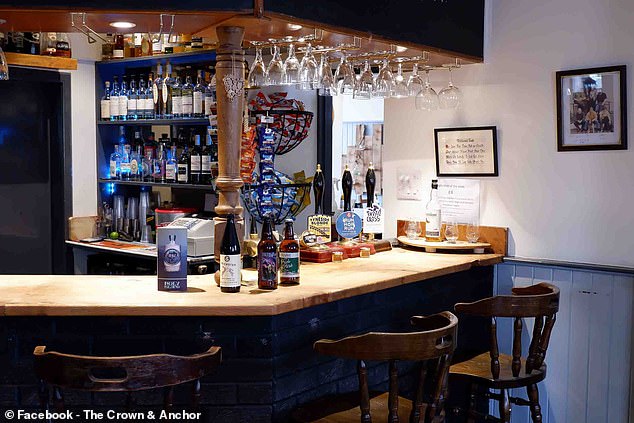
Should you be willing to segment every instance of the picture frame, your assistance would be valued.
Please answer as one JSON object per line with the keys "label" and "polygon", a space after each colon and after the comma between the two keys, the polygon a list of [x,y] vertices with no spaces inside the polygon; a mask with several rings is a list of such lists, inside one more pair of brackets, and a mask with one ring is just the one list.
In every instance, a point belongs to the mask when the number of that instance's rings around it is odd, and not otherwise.
{"label": "picture frame", "polygon": [[627,110],[626,65],[613,66],[561,71],[556,72],[557,118],[557,151],[627,150]]}
{"label": "picture frame", "polygon": [[436,169],[437,176],[466,177],[494,177],[499,176],[498,169],[497,144],[497,126],[478,126],[480,127],[434,128]]}

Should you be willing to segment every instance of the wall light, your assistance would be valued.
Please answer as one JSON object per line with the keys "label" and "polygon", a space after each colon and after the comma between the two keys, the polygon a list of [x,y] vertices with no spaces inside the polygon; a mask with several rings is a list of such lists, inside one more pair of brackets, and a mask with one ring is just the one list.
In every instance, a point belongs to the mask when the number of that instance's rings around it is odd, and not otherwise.
{"label": "wall light", "polygon": [[123,21],[118,21],[114,22],[110,22],[109,25],[112,27],[122,29],[127,29],[136,27],[136,24],[131,22]]}
{"label": "wall light", "polygon": [[290,30],[295,31],[299,30],[303,28],[303,26],[298,24],[289,24],[288,27]]}

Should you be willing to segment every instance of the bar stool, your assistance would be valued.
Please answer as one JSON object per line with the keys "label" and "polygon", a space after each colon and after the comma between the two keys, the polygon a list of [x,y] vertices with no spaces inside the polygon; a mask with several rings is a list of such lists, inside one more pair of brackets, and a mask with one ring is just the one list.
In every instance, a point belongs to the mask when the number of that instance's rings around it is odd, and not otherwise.
{"label": "bar stool", "polygon": [[[409,422],[434,422],[444,417],[443,404],[447,394],[448,370],[452,355],[455,350],[458,318],[450,312],[443,312],[426,317],[415,316],[411,318],[411,323],[421,332],[403,333],[369,333],[358,336],[352,336],[335,341],[329,340],[319,340],[314,345],[315,351],[322,354],[358,360],[359,393],[324,398],[299,408],[292,414],[293,422],[335,422],[339,423],[352,422],[370,423],[373,419],[377,422],[397,422],[400,416],[409,416]],[[414,402],[398,396],[398,374],[396,364],[397,360],[417,361],[421,364]],[[389,393],[369,393],[366,360],[389,361]]]}
{"label": "bar stool", "polygon": [[40,404],[43,409],[47,409],[49,405],[48,384],[53,386],[53,404],[56,409],[62,411],[64,407],[62,388],[95,392],[127,392],[127,407],[132,403],[131,392],[165,387],[164,398],[165,409],[171,408],[173,401],[173,386],[193,381],[192,398],[194,407],[198,407],[200,396],[200,378],[212,372],[221,362],[221,347],[212,347],[204,353],[187,356],[178,356],[166,354],[156,354],[136,356],[112,357],[97,357],[73,355],[46,351],[46,346],[37,346],[34,351],[34,366],[36,374],[40,380]]}
{"label": "bar stool", "polygon": [[[490,351],[462,362],[450,365],[450,376],[465,377],[471,384],[471,390],[469,408],[467,412],[467,423],[473,423],[478,419],[506,422],[510,422],[511,412],[511,403],[530,407],[532,421],[536,423],[542,421],[537,384],[546,378],[546,365],[544,361],[559,305],[559,288],[545,282],[528,287],[522,288],[513,288],[511,296],[496,296],[471,303],[459,303],[454,307],[457,313],[491,318],[490,339]],[[512,356],[499,353],[497,337],[497,317],[514,318],[514,326]],[[498,399],[500,419],[475,411],[480,386],[487,388],[484,397]],[[522,318],[535,318],[534,325],[527,357],[522,357]],[[526,387],[529,400],[509,397],[508,389]],[[491,389],[499,390],[500,394],[491,392]]]}

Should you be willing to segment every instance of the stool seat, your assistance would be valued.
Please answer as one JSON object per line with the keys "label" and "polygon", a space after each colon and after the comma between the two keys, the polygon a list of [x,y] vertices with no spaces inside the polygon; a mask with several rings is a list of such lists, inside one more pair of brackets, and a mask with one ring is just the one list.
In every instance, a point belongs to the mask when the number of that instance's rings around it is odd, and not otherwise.
{"label": "stool seat", "polygon": [[[296,423],[359,423],[361,420],[361,413],[359,395],[358,391],[353,393],[322,398],[300,407],[293,412],[292,421]],[[370,413],[374,421],[379,422],[387,422],[389,411],[388,405],[389,393],[370,392]],[[412,402],[404,397],[398,396],[398,415],[405,419],[410,415],[412,407]]]}
{"label": "stool seat", "polygon": [[[468,360],[450,365],[449,373],[452,375],[460,375],[469,378],[477,379],[478,384],[494,389],[511,389],[525,386],[528,384],[535,384],[540,382],[546,378],[546,364],[543,364],[539,369],[533,370],[527,375],[523,370],[516,378],[512,372],[512,364],[513,358],[511,355],[503,354],[499,354],[500,372],[499,378],[493,379],[491,371],[491,361],[489,353],[485,352]],[[525,359],[521,357],[521,367],[525,369]]]}

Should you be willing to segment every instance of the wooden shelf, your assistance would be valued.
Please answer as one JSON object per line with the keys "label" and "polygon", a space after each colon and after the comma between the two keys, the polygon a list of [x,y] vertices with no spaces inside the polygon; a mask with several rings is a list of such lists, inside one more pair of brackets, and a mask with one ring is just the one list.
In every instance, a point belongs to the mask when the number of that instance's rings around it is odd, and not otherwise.
{"label": "wooden shelf", "polygon": [[109,59],[95,62],[100,65],[107,64],[130,63],[155,60],[158,61],[170,59],[174,59],[191,57],[193,56],[198,61],[209,60],[211,55],[215,61],[215,57],[216,49],[197,49],[195,50],[177,53],[161,54],[157,54],[149,56],[132,57],[116,59]]}
{"label": "wooden shelf", "polygon": [[25,54],[18,53],[6,52],[5,55],[9,65],[54,69],[67,70],[77,70],[77,60],[72,58],[57,57]]}
{"label": "wooden shelf", "polygon": [[112,180],[104,178],[99,178],[99,183],[112,183],[117,185],[140,186],[149,186],[166,187],[180,189],[190,189],[211,191],[215,191],[215,183],[211,185],[201,184],[190,184],[168,183],[153,182],[141,181],[134,181]]}
{"label": "wooden shelf", "polygon": [[209,118],[176,118],[174,119],[148,119],[109,121],[97,121],[97,125],[111,126],[115,125],[116,126],[137,126],[144,125],[142,126],[159,125],[178,125],[182,126],[187,125],[201,125],[210,126]]}

